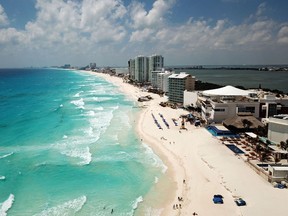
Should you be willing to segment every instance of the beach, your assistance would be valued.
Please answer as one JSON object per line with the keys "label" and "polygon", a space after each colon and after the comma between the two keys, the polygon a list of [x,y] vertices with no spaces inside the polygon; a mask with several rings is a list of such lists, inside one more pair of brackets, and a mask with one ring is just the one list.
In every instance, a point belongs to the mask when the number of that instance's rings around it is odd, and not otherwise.
{"label": "beach", "polygon": [[[181,120],[180,115],[189,113],[181,109],[173,109],[166,107],[161,107],[159,103],[168,99],[155,94],[142,91],[136,87],[124,82],[121,78],[100,73],[94,73],[117,86],[120,91],[136,101],[138,97],[150,95],[153,99],[138,104],[141,109],[137,124],[137,132],[140,139],[152,148],[155,153],[160,157],[167,167],[166,177],[172,179],[172,183],[169,188],[164,191],[160,180],[157,184],[158,189],[152,191],[154,194],[148,194],[138,208],[137,215],[142,215],[141,206],[147,202],[158,192],[164,194],[165,199],[159,201],[158,205],[154,202],[154,208],[159,208],[159,215],[193,215],[194,212],[199,215],[225,215],[229,216],[238,215],[252,216],[259,215],[286,215],[288,209],[286,202],[288,199],[288,191],[276,189],[263,178],[250,168],[243,158],[237,156],[224,145],[223,145],[219,139],[213,136],[204,127],[196,127],[189,123],[185,123],[186,130],[180,130]],[[212,200],[214,194],[220,194],[223,196],[224,204],[214,204]],[[233,200],[241,196],[247,202],[247,206],[238,207]],[[159,124],[162,129],[158,128],[154,121],[152,114]],[[165,124],[162,118],[163,117],[169,125],[169,129]],[[172,118],[176,119],[177,126],[173,123]]]}

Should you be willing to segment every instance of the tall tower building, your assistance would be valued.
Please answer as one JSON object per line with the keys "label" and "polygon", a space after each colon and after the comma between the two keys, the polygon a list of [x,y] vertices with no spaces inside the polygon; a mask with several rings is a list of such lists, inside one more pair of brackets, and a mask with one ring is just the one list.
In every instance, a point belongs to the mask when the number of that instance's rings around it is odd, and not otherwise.
{"label": "tall tower building", "polygon": [[161,71],[164,66],[164,58],[160,55],[153,55],[149,57],[145,56],[138,56],[133,59],[128,60],[128,67],[130,78],[135,81],[143,83],[152,81],[152,71]]}
{"label": "tall tower building", "polygon": [[128,71],[130,79],[135,80],[135,59],[130,59],[128,62]]}
{"label": "tall tower building", "polygon": [[154,54],[155,55],[150,56],[149,59],[149,66],[148,81],[151,82],[152,76],[152,71],[161,71],[161,70],[164,66],[164,60],[163,56]]}
{"label": "tall tower building", "polygon": [[145,56],[137,56],[135,59],[135,80],[142,83],[147,82],[149,77],[148,72],[149,62],[149,58]]}

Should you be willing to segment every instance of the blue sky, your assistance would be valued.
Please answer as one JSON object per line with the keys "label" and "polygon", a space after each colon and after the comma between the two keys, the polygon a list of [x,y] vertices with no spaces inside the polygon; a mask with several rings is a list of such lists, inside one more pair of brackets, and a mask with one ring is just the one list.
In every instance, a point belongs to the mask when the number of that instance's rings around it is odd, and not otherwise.
{"label": "blue sky", "polygon": [[145,0],[55,0],[0,0],[0,67],[17,67],[62,65],[68,63],[77,66],[86,65],[90,62],[95,62],[100,66],[126,66],[129,59],[139,55],[163,54],[165,60],[165,65],[179,65],[268,64],[288,64],[288,16],[286,11],[288,7],[288,0],[268,0],[264,1],[256,0]]}

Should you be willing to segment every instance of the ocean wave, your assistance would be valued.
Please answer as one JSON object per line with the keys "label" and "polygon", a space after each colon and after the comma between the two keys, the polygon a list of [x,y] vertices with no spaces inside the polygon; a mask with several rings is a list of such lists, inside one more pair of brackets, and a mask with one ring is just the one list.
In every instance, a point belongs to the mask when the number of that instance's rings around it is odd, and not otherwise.
{"label": "ocean wave", "polygon": [[85,115],[90,116],[95,116],[95,112],[92,110],[91,110],[86,113],[85,114]]}
{"label": "ocean wave", "polygon": [[90,164],[90,163],[92,159],[92,154],[90,153],[90,149],[89,147],[79,148],[76,147],[72,149],[67,149],[62,151],[61,153],[65,155],[70,157],[77,158],[81,159],[82,161],[77,164],[81,165],[86,165]]}
{"label": "ocean wave", "polygon": [[106,130],[106,129],[110,124],[113,117],[113,110],[109,110],[111,111],[99,112],[95,112],[95,114],[92,119],[91,117],[89,120],[90,126],[97,131],[98,131],[102,132]]}
{"label": "ocean wave", "polygon": [[74,100],[69,103],[71,103],[75,105],[77,107],[81,109],[85,109],[84,104],[85,106],[85,103],[83,99],[84,98],[82,98],[78,100]]}
{"label": "ocean wave", "polygon": [[88,96],[87,101],[93,101],[96,102],[94,101],[99,102],[103,102],[116,100],[116,98],[112,97],[97,97],[93,96],[95,97],[89,97]]}
{"label": "ocean wave", "polygon": [[0,180],[5,180],[7,178],[4,176],[0,176]]}
{"label": "ocean wave", "polygon": [[93,136],[93,129],[94,128],[90,127],[88,129],[83,132],[89,136]]}
{"label": "ocean wave", "polygon": [[[106,154],[99,156],[93,158],[93,161],[96,162],[119,162],[132,161],[136,161],[137,159],[137,158],[130,154],[126,152],[122,151],[119,152],[111,154]],[[118,144],[119,146],[119,143]]]}
{"label": "ocean wave", "polygon": [[102,111],[105,109],[102,107],[92,107],[94,108],[90,107],[89,108],[90,110],[86,112],[85,112],[82,114],[81,115],[85,116],[89,116],[93,117],[97,115],[95,114],[100,111]]}
{"label": "ocean wave", "polygon": [[7,154],[6,154],[2,156],[0,156],[0,159],[2,159],[10,156],[14,154],[14,152],[12,152]]}
{"label": "ocean wave", "polygon": [[134,211],[135,210],[138,208],[138,204],[142,202],[143,202],[143,198],[144,197],[140,196],[132,203],[132,207]]}
{"label": "ocean wave", "polygon": [[55,107],[54,111],[57,112],[65,105],[61,104],[56,108]]}
{"label": "ocean wave", "polygon": [[155,177],[154,182],[156,185],[159,181],[158,177]]}
{"label": "ocean wave", "polygon": [[72,97],[80,97],[80,94],[84,92],[82,91],[81,91],[77,93]]}
{"label": "ocean wave", "polygon": [[7,211],[12,207],[14,200],[14,195],[12,194],[11,193],[6,201],[5,201],[1,204],[0,205],[0,214],[1,216],[5,216],[7,215]]}
{"label": "ocean wave", "polygon": [[81,210],[86,202],[87,199],[86,196],[82,196],[76,199],[72,200],[71,200],[57,206],[46,209],[39,213],[34,215],[35,216],[67,216],[74,215]]}
{"label": "ocean wave", "polygon": [[118,110],[119,109],[119,105],[110,107],[111,108],[114,110]]}
{"label": "ocean wave", "polygon": [[118,117],[121,123],[122,126],[123,124],[123,127],[127,127],[128,129],[132,128],[132,126],[129,121],[129,115],[128,117],[127,112],[119,111],[121,112],[117,113],[117,119]]}
{"label": "ocean wave", "polygon": [[166,172],[168,168],[167,167],[163,162],[153,151],[147,144],[143,143],[142,144],[143,148],[144,146],[145,151],[144,151],[149,162],[151,164],[155,167],[160,168],[163,174],[164,173]]}
{"label": "ocean wave", "polygon": [[105,109],[101,106],[102,107],[98,107],[94,108],[94,110],[101,111]]}

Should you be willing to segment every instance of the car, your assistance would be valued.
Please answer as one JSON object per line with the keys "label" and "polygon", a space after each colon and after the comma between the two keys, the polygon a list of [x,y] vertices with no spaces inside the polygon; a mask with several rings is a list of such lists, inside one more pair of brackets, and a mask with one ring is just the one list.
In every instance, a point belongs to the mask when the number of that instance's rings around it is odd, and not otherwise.
{"label": "car", "polygon": [[245,206],[246,204],[246,203],[242,198],[239,198],[235,199],[235,202],[237,206]]}
{"label": "car", "polygon": [[217,194],[213,196],[213,200],[214,204],[223,204],[224,203],[223,200],[223,196],[221,195]]}

